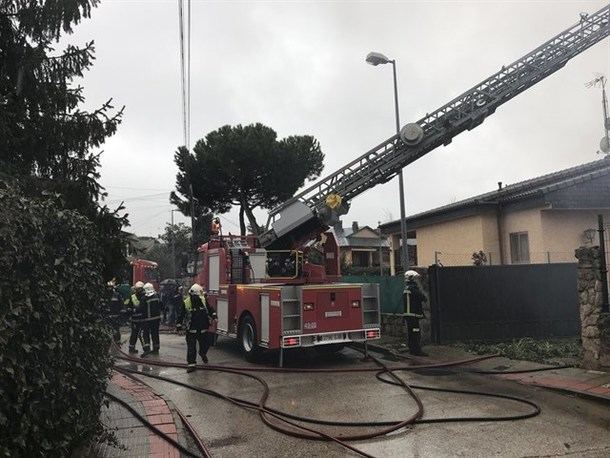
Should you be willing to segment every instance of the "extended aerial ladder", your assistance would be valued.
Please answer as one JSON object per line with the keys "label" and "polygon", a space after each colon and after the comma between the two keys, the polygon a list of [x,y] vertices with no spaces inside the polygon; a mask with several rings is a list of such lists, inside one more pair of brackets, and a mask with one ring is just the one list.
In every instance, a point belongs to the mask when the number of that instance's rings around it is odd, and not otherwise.
{"label": "extended aerial ladder", "polygon": [[349,203],[353,198],[377,185],[391,180],[402,168],[442,145],[448,145],[456,135],[479,125],[501,105],[563,67],[571,59],[608,36],[610,32],[609,17],[609,5],[590,15],[582,14],[578,23],[557,35],[521,58],[507,66],[443,106],[414,123],[406,124],[400,132],[271,211],[267,223],[266,230],[259,238],[261,245],[268,249],[294,249],[317,237],[349,210]]}

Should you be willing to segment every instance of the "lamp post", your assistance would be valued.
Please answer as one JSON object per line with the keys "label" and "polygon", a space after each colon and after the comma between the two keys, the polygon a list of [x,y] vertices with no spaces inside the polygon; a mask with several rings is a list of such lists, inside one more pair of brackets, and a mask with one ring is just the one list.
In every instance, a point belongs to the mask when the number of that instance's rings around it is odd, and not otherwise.
{"label": "lamp post", "polygon": [[[176,276],[176,272],[175,251],[175,232],[172,232],[171,248],[172,258],[172,277],[175,281]],[[171,213],[171,221],[172,231],[174,231],[175,230],[174,225],[174,212],[180,211],[172,208]]]}
{"label": "lamp post", "polygon": [[[405,202],[403,176],[402,170],[398,171],[399,187],[400,211],[401,235],[402,244],[401,249],[401,261],[404,271],[408,270],[409,264],[407,237],[407,232],[405,216]],[[391,60],[383,54],[375,52],[370,52],[366,58],[366,62],[374,66],[391,63],[393,68],[394,94],[396,133],[400,135],[400,125],[398,101],[397,79],[396,72],[396,60]]]}
{"label": "lamp post", "polygon": [[381,223],[382,222],[378,221],[379,245],[379,260],[380,272],[380,276],[383,276],[383,253],[382,246],[383,240],[382,236],[381,227],[380,228]]}

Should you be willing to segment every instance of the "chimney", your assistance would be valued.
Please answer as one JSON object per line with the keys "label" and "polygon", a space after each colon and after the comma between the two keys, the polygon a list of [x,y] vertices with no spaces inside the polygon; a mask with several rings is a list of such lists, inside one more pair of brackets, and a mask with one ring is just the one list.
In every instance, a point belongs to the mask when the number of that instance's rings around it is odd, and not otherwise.
{"label": "chimney", "polygon": [[502,190],[502,183],[500,180],[498,183],[498,190]]}
{"label": "chimney", "polygon": [[358,231],[359,230],[359,226],[357,221],[353,221],[352,224],[352,230],[354,233]]}

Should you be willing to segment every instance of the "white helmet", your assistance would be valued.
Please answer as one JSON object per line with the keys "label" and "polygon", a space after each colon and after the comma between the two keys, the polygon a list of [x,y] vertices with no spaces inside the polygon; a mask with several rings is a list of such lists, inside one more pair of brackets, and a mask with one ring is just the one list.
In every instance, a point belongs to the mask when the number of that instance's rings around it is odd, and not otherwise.
{"label": "white helmet", "polygon": [[204,290],[202,286],[196,283],[194,284],[193,284],[189,290],[189,294],[201,296],[204,294]]}
{"label": "white helmet", "polygon": [[421,276],[420,275],[418,272],[417,272],[413,270],[409,270],[404,273],[404,276],[407,281],[408,280],[414,279]]}
{"label": "white helmet", "polygon": [[141,281],[139,281],[135,283],[134,288],[139,289],[139,288],[143,288],[145,286],[143,282]]}
{"label": "white helmet", "polygon": [[151,283],[147,283],[143,285],[143,288],[146,296],[151,296],[155,294],[155,290],[152,284]]}

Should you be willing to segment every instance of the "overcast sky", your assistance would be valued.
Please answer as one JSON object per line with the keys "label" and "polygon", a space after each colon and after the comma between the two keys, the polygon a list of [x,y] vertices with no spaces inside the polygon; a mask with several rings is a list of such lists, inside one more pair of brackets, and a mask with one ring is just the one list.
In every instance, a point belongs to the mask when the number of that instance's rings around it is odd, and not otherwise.
{"label": "overcast sky", "polygon": [[[377,51],[397,60],[401,125],[415,121],[528,52],[578,20],[580,11],[594,12],[608,2],[600,1],[424,1],[213,2],[192,0],[191,143],[223,125],[261,122],[277,130],[279,138],[295,134],[311,134],[319,140],[326,156],[324,176],[393,135],[394,119],[391,66],[369,66],[363,61],[369,51]],[[96,106],[112,96],[117,106],[126,105],[124,120],[116,135],[107,141],[102,158],[102,182],[109,191],[110,205],[124,198],[130,215],[131,230],[141,235],[158,235],[170,218],[169,192],[174,188],[176,170],[172,153],[182,143],[178,17],[177,0],[150,1],[105,0],[66,42],[81,44],[94,38],[96,46],[96,64],[83,80],[88,107]],[[584,87],[598,73],[610,75],[610,39],[606,39],[576,58],[563,69],[506,104],[476,129],[458,136],[449,146],[438,148],[405,169],[407,214],[416,213],[496,188],[499,180],[507,184],[599,158],[596,153],[602,135],[601,90]],[[373,226],[399,216],[397,180],[391,181],[356,198],[344,220],[346,226],[355,221]],[[224,216],[224,231],[238,232],[236,210]],[[266,218],[264,210],[258,212],[262,223]],[[176,214],[176,221],[187,221],[182,215]]]}

